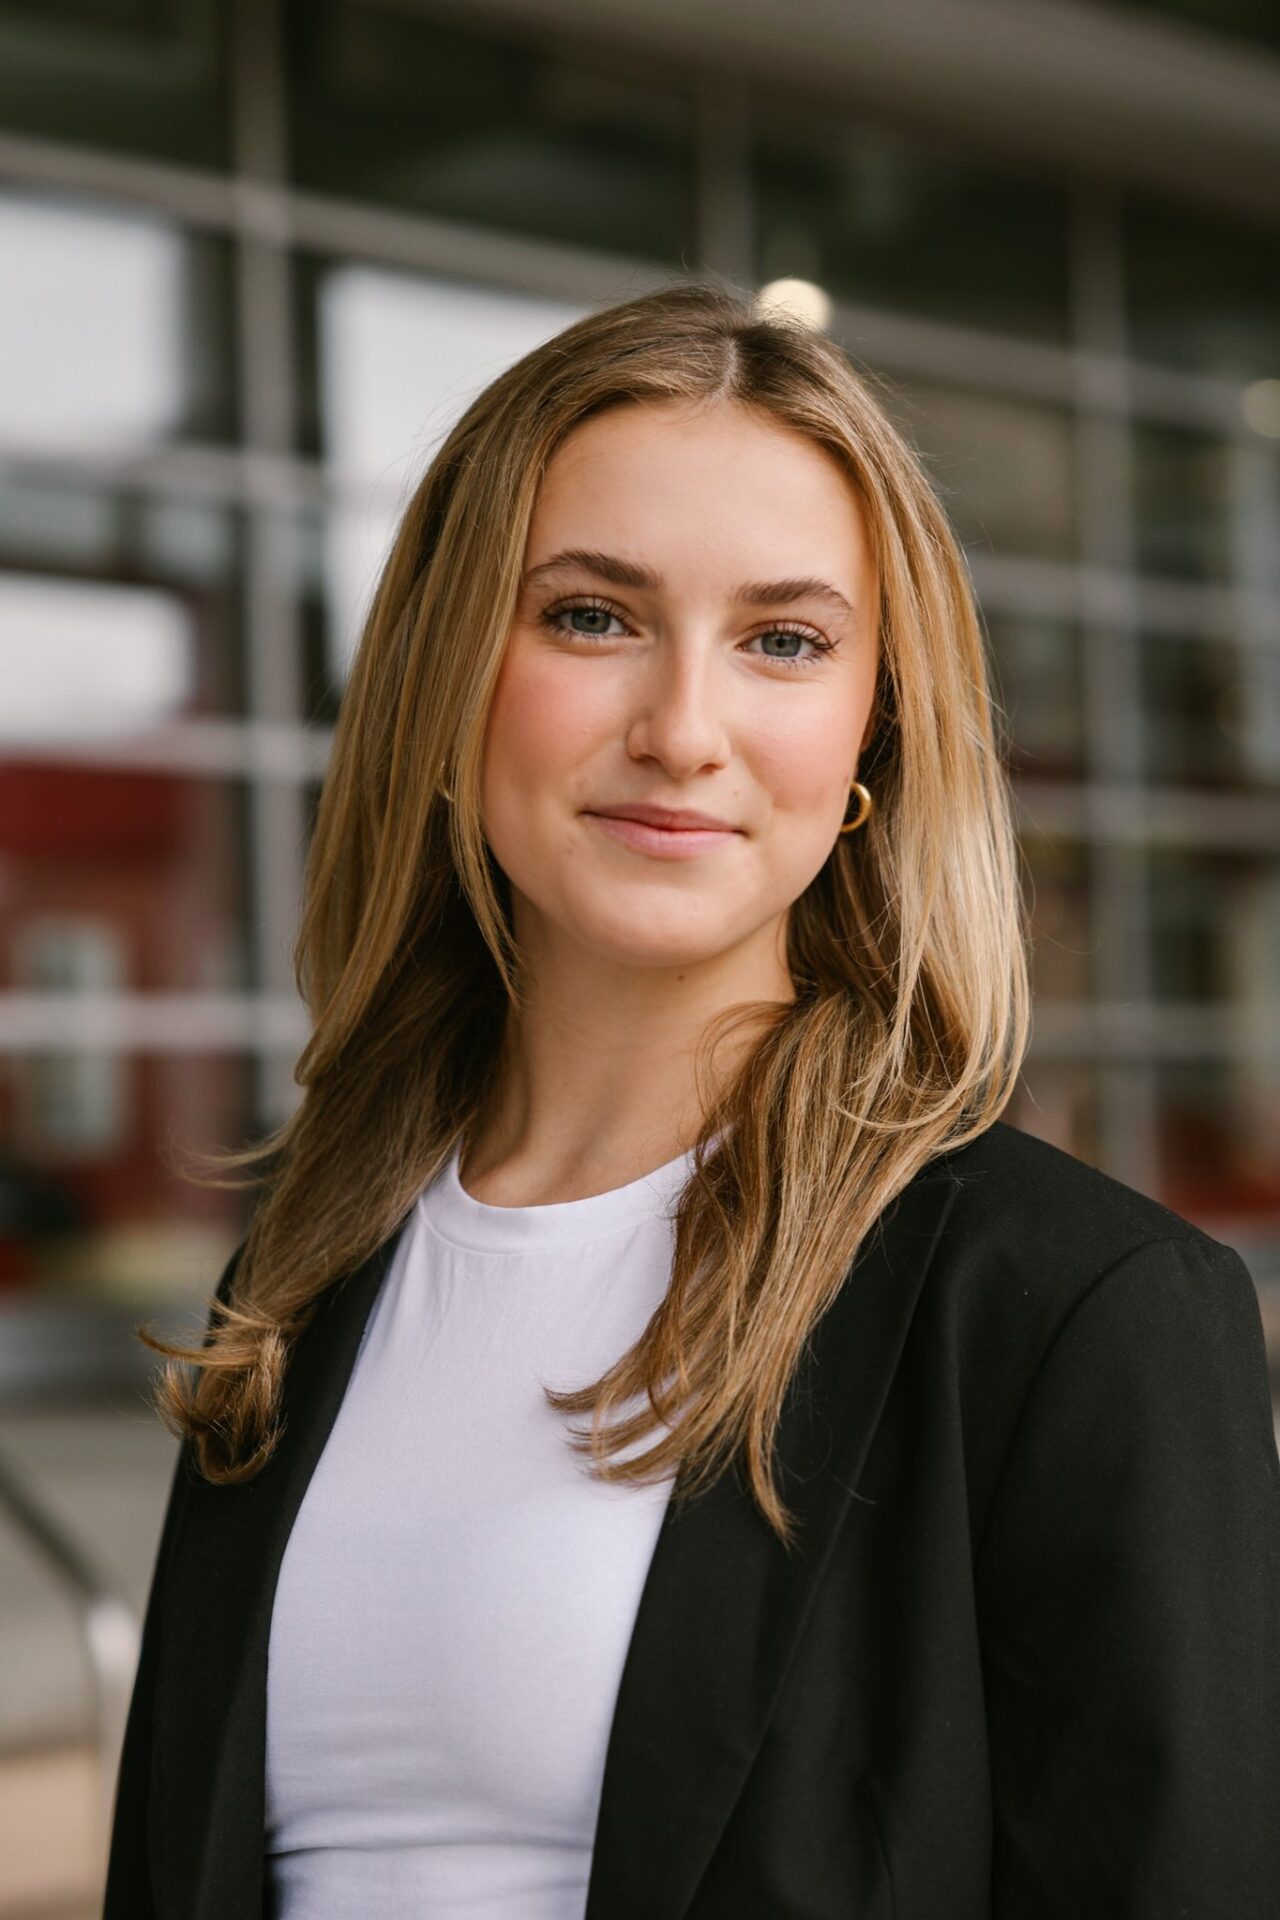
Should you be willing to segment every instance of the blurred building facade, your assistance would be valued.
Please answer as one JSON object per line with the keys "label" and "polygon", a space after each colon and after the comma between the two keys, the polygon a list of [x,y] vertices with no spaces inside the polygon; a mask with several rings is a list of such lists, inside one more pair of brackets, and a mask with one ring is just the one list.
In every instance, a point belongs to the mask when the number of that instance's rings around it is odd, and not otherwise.
{"label": "blurred building facade", "polygon": [[927,463],[969,558],[1006,721],[1034,934],[1035,1040],[1011,1118],[1170,1204],[1242,1251],[1259,1285],[1280,1397],[1280,19],[1271,0],[427,0],[0,0],[0,1665],[0,1912],[96,1913],[105,1807],[131,1670],[126,1640],[89,1627],[96,1586],[144,1600],[174,1444],[144,1408],[140,1315],[188,1332],[248,1218],[245,1198],[185,1180],[183,1152],[255,1138],[289,1111],[306,1024],[290,968],[307,834],[361,613],[405,493],[460,410],[507,363],[581,313],[686,272],[717,272],[743,288],[802,281]]}
{"label": "blurred building facade", "polygon": [[795,6],[505,0],[44,0],[0,6],[0,1189],[0,1299],[136,1305],[203,1295],[245,1224],[244,1199],[185,1182],[168,1149],[244,1141],[288,1111],[305,1025],[289,964],[308,825],[360,613],[405,491],[460,408],[502,365],[591,306],[704,267],[748,286],[798,277],[830,298],[829,328],[873,379],[928,464],[970,558],[1007,720],[1035,926],[1036,1031],[1014,1119],[1162,1199],[1239,1247],[1264,1288],[1280,1270],[1280,116],[1280,35],[1269,7],[981,0]]}

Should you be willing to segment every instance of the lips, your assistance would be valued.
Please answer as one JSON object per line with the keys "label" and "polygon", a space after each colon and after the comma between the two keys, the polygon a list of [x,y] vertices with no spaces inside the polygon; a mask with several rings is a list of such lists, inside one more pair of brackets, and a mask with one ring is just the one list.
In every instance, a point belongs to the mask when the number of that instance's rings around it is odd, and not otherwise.
{"label": "lips", "polygon": [[[584,811],[583,817],[594,821],[597,832],[637,854],[661,863],[692,861],[726,852],[734,840],[742,837],[742,831],[703,813],[638,805],[633,808],[605,811]],[[687,824],[711,820],[713,825]]]}
{"label": "lips", "polygon": [[673,832],[688,831],[708,831],[731,832],[739,831],[729,821],[701,812],[688,809],[669,809],[657,806],[637,803],[633,805],[588,810],[604,818],[632,820],[653,827]]}

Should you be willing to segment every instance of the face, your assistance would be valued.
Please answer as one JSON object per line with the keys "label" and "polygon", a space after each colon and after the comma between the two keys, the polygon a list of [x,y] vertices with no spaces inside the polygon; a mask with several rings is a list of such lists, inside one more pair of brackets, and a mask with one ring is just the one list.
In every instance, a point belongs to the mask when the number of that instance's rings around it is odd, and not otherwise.
{"label": "face", "polygon": [[[535,965],[574,952],[633,967],[686,968],[736,955],[785,955],[786,913],[833,852],[869,724],[877,668],[877,581],[858,498],[832,457],[805,437],[735,403],[623,405],[583,424],[559,447],[543,478],[525,549],[523,582],[486,731],[481,803],[486,840],[511,883],[515,935]],[[633,805],[707,817],[709,828],[681,819],[651,826],[615,817]]]}

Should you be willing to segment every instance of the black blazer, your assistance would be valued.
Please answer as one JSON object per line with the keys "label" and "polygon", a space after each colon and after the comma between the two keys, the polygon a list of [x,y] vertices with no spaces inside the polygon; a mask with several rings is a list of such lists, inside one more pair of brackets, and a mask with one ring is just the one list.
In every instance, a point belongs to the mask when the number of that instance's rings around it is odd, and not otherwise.
{"label": "black blazer", "polygon": [[[782,1493],[803,1527],[801,1551],[788,1557],[731,1470],[680,1515],[667,1505],[613,1710],[585,1920],[1251,1920],[1280,1917],[1280,1481],[1258,1296],[1240,1256],[1152,1200],[1004,1122],[974,1142],[929,1164],[881,1215],[793,1378],[778,1441]],[[256,1920],[268,1910],[263,1873],[266,1660],[274,1589],[288,1535],[337,1412],[395,1237],[326,1294],[288,1369],[283,1444],[256,1480],[210,1487],[180,1454],[162,1532],[117,1787],[104,1920]]]}

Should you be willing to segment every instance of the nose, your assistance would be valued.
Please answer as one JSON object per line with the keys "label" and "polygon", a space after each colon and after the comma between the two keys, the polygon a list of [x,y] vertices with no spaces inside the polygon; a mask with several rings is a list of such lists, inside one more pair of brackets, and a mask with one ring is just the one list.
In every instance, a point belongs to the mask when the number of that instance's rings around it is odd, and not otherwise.
{"label": "nose", "polygon": [[627,730],[627,749],[634,759],[655,759],[674,780],[687,779],[704,768],[725,766],[730,756],[729,692],[712,645],[692,638],[672,637],[669,644],[655,649],[632,693],[633,707]]}

